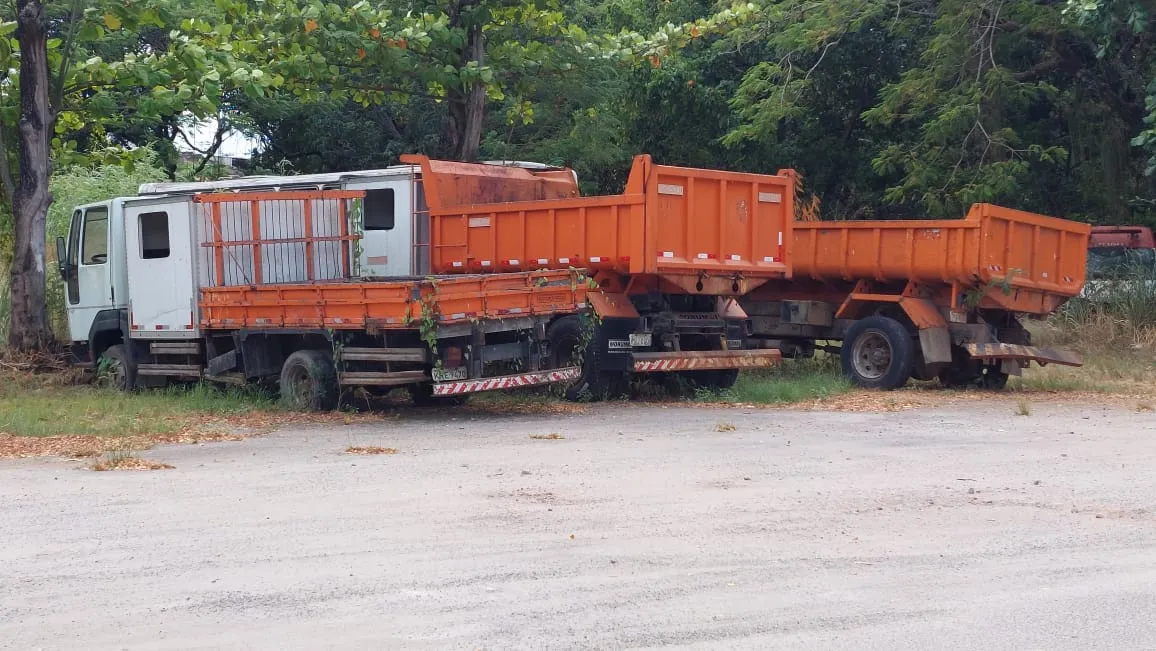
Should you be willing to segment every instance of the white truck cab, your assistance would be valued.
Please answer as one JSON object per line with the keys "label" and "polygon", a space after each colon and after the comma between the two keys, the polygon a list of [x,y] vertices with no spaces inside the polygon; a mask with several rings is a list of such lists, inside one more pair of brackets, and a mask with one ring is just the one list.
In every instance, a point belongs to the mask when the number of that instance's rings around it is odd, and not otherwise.
{"label": "white truck cab", "polygon": [[[193,340],[199,336],[198,290],[208,282],[207,250],[200,245],[207,227],[201,205],[192,202],[196,194],[320,190],[364,190],[360,213],[350,219],[362,238],[353,249],[361,278],[421,278],[429,274],[429,219],[420,182],[420,167],[401,165],[382,169],[342,173],[289,176],[258,176],[207,182],[167,182],[142,184],[136,197],[119,198],[75,208],[67,238],[58,238],[57,249],[61,276],[64,281],[70,340],[75,361],[95,365],[107,349],[120,343],[131,361],[133,346],[124,345],[131,340]],[[547,169],[538,163],[503,161],[490,164]],[[285,272],[264,261],[265,280]],[[225,239],[246,239],[244,223]],[[300,233],[269,233],[275,237],[301,237]],[[237,261],[226,273],[236,273],[246,261]],[[269,215],[269,224],[283,222]]]}
{"label": "white truck cab", "polygon": [[416,167],[399,166],[384,169],[349,173],[277,177],[253,177],[201,183],[155,183],[140,185],[138,196],[112,199],[75,208],[67,237],[57,238],[60,277],[64,281],[69,334],[75,361],[95,365],[105,350],[133,339],[190,339],[199,336],[197,302],[203,256],[198,245],[197,224],[198,209],[191,198],[199,193],[330,189],[363,190],[366,194],[356,227],[361,229],[362,238],[355,250],[361,276],[399,278],[428,274],[428,218],[418,227],[414,215],[423,212]]}

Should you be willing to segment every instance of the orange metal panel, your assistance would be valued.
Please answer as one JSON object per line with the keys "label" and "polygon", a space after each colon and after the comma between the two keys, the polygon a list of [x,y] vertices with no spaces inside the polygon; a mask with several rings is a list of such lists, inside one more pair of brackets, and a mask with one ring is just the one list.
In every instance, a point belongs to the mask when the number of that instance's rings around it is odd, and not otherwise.
{"label": "orange metal panel", "polygon": [[403,155],[400,160],[407,164],[420,165],[423,170],[427,204],[432,212],[481,204],[550,200],[578,197],[577,182],[569,171],[541,171],[495,165],[484,165],[435,160],[419,155]]}
{"label": "orange metal panel", "polygon": [[588,299],[595,313],[602,318],[629,318],[636,319],[640,316],[636,308],[625,294],[617,293],[592,292],[588,294]]}
{"label": "orange metal panel", "polygon": [[702,274],[764,278],[789,276],[787,252],[793,222],[794,180],[790,175],[772,176],[653,165],[648,155],[636,157],[623,195],[580,198],[573,192],[535,182],[547,178],[559,184],[567,175],[518,169],[437,161],[415,156],[403,159],[422,166],[422,179],[432,218],[432,271],[437,275],[577,267],[623,274],[661,274],[696,278]]}
{"label": "orange metal panel", "polygon": [[1089,225],[985,204],[975,204],[963,220],[796,222],[790,259],[795,279],[808,278],[827,283],[854,283],[863,280],[885,283],[918,283],[934,286],[986,287],[983,306],[1041,314],[1051,312],[1068,298],[1078,294],[1085,278]]}

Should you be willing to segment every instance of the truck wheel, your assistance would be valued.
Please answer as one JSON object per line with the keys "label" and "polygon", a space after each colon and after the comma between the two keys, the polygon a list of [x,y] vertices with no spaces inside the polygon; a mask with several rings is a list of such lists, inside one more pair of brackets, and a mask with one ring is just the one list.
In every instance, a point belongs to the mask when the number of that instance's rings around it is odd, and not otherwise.
{"label": "truck wheel", "polygon": [[585,340],[582,321],[577,315],[571,315],[559,319],[550,326],[547,335],[550,348],[551,366],[555,368],[562,368],[574,365],[580,366],[582,372],[579,378],[564,388],[564,396],[568,401],[598,401],[607,396],[615,386],[622,383],[615,382],[613,377],[599,371],[596,361],[597,357],[582,349]]}
{"label": "truck wheel", "polygon": [[433,396],[433,384],[425,383],[425,384],[408,385],[408,391],[415,406],[425,407],[438,406],[459,406],[465,404],[468,399],[468,395],[452,396]]}
{"label": "truck wheel", "polygon": [[280,394],[283,403],[294,409],[309,411],[329,411],[337,406],[339,397],[336,372],[331,356],[328,352],[319,350],[300,350],[290,355],[284,363],[280,377]]}
{"label": "truck wheel", "polygon": [[98,364],[97,372],[98,380],[104,385],[122,391],[131,391],[135,389],[137,384],[136,366],[128,360],[127,353],[123,345],[118,344],[110,347],[101,354]]}
{"label": "truck wheel", "polygon": [[981,387],[985,389],[997,391],[1005,389],[1010,376],[1003,371],[998,364],[996,365],[989,365],[984,367],[980,382]]}
{"label": "truck wheel", "polygon": [[915,355],[913,338],[904,326],[894,319],[880,316],[873,316],[855,322],[848,330],[841,349],[841,363],[844,375],[859,387],[889,390],[903,386],[911,375]]}

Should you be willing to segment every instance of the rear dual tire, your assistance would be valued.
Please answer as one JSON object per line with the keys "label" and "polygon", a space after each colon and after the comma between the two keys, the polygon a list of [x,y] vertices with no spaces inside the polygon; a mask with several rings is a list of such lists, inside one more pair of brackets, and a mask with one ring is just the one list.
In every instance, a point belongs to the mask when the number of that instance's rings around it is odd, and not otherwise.
{"label": "rear dual tire", "polygon": [[587,349],[595,334],[586,331],[586,327],[579,316],[571,315],[559,319],[552,324],[547,333],[552,368],[558,369],[577,365],[581,370],[579,378],[561,388],[564,396],[567,400],[578,402],[596,401],[626,393],[629,389],[629,377],[626,373],[602,371],[599,364],[599,356]]}

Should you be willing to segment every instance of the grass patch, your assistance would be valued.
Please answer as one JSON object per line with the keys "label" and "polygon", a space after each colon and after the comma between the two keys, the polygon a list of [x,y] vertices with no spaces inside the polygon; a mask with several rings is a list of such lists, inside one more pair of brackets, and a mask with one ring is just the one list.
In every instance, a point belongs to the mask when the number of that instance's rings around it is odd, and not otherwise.
{"label": "grass patch", "polygon": [[348,454],[363,455],[394,455],[398,453],[399,449],[376,446],[350,446],[344,451]]}
{"label": "grass patch", "polygon": [[1032,412],[1030,404],[1024,400],[1020,400],[1017,404],[1015,414],[1019,416],[1030,416]]}
{"label": "grass patch", "polygon": [[63,384],[54,375],[0,374],[0,434],[35,437],[88,435],[106,437],[177,434],[202,425],[205,420],[277,410],[277,405],[273,400],[254,391],[235,389],[220,389],[208,384],[143,391],[128,394],[91,385]]}
{"label": "grass patch", "polygon": [[141,458],[125,451],[114,451],[106,454],[88,467],[94,471],[139,470],[153,470],[174,469],[172,465]]}
{"label": "grass patch", "polygon": [[740,373],[735,385],[730,389],[717,391],[701,390],[696,393],[696,400],[703,402],[716,402],[754,404],[788,404],[830,399],[848,393],[853,387],[841,374],[836,358],[825,355],[818,355],[812,360],[785,360],[777,367],[765,370]]}

